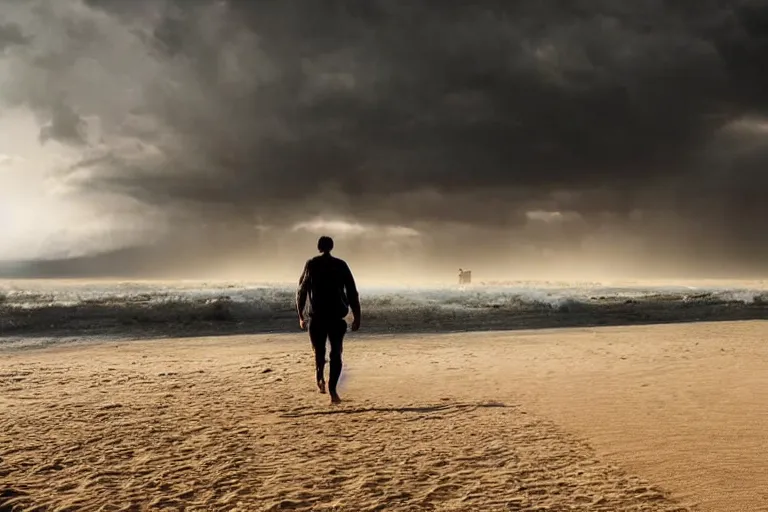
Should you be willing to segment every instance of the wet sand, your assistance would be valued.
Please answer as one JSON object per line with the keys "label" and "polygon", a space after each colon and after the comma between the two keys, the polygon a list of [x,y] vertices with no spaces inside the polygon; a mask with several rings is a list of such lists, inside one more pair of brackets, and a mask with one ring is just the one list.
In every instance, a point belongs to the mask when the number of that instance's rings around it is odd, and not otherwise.
{"label": "wet sand", "polygon": [[349,336],[345,349],[345,372],[340,390],[346,402],[334,407],[314,389],[311,352],[304,334],[197,338],[126,342],[107,342],[0,352],[0,510],[126,510],[737,510],[768,511],[768,322],[722,323],[432,335]]}

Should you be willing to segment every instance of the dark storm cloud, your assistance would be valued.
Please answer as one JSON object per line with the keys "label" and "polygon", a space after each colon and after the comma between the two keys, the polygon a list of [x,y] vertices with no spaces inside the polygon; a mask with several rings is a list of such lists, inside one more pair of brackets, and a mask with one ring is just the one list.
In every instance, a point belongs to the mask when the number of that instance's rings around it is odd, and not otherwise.
{"label": "dark storm cloud", "polygon": [[74,110],[71,106],[63,103],[59,103],[51,106],[51,117],[50,122],[42,127],[39,138],[42,144],[52,139],[68,144],[75,145],[81,145],[86,143],[87,133],[88,126],[85,122]]}
{"label": "dark storm cloud", "polygon": [[17,25],[9,24],[4,24],[0,18],[0,53],[7,47],[26,43],[27,39]]}
{"label": "dark storm cloud", "polygon": [[[531,209],[576,212],[589,223],[611,215],[627,219],[645,210],[645,218],[670,216],[688,228],[704,222],[721,240],[762,246],[757,225],[768,211],[764,198],[766,150],[759,133],[760,116],[768,114],[768,2],[743,0],[683,2],[577,1],[307,1],[81,2],[73,1],[13,3],[3,8],[25,36],[5,52],[15,76],[3,94],[9,102],[28,105],[49,124],[47,136],[68,143],[91,145],[75,170],[89,169],[88,179],[77,181],[83,189],[118,192],[162,208],[272,223],[293,222],[314,215],[334,213],[365,221],[410,225],[451,221],[485,225],[520,226]],[[742,133],[728,132],[728,124],[748,116],[757,120]],[[83,121],[96,118],[98,129]]]}

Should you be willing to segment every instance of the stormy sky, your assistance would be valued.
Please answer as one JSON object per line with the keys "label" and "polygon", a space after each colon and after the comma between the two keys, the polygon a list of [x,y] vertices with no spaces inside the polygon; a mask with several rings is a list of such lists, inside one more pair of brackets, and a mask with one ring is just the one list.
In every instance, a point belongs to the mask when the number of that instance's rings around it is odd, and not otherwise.
{"label": "stormy sky", "polygon": [[177,267],[257,267],[276,275],[312,254],[317,233],[337,235],[340,253],[378,269],[450,272],[460,265],[492,276],[600,271],[763,275],[768,269],[768,201],[768,1],[559,0],[477,1],[229,0],[5,0],[0,6],[0,200],[4,201],[0,259],[75,257],[140,246],[142,256],[115,256],[115,266],[126,268],[126,259],[146,259],[145,269]]}

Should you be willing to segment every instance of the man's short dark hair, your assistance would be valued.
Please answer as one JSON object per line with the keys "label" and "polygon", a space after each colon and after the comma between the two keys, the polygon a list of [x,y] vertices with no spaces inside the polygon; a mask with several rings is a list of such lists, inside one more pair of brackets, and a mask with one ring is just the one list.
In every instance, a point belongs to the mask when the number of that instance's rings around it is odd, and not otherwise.
{"label": "man's short dark hair", "polygon": [[333,239],[327,236],[321,236],[318,241],[317,247],[320,252],[326,253],[331,251],[334,247]]}

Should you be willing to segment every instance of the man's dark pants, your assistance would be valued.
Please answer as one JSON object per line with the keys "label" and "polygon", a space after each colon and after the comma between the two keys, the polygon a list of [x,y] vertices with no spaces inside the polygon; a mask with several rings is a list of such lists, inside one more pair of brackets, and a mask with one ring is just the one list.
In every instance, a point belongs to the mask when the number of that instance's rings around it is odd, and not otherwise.
{"label": "man's dark pants", "polygon": [[343,341],[348,326],[344,319],[334,318],[312,317],[309,321],[309,334],[315,355],[316,373],[317,382],[324,381],[324,372],[326,349],[326,340],[330,341],[330,372],[328,384],[330,394],[336,393],[336,387],[342,371],[342,363]]}

